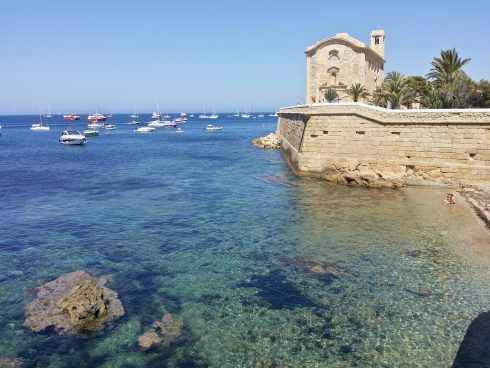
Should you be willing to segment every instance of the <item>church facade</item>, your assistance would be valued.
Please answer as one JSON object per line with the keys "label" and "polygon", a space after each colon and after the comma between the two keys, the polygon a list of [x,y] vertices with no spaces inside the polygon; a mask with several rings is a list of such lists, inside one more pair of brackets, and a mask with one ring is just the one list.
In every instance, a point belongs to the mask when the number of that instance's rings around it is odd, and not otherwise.
{"label": "church facade", "polygon": [[384,76],[384,55],[385,35],[383,30],[373,30],[371,34],[370,47],[346,33],[340,33],[330,38],[320,41],[306,49],[307,61],[307,81],[306,104],[326,102],[323,93],[329,88],[335,89],[339,97],[339,101],[352,101],[345,91],[353,84],[361,83],[368,91],[372,95],[377,86],[382,84]]}

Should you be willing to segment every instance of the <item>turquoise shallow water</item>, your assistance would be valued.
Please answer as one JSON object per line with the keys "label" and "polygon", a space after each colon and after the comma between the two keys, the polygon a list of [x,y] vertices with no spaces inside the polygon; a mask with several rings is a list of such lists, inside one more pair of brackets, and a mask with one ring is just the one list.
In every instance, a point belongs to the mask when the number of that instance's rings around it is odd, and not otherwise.
{"label": "turquoise shallow water", "polygon": [[[34,117],[1,117],[3,134],[0,138],[0,314],[0,358],[21,357],[31,367],[266,367],[288,366],[295,367],[449,367],[469,322],[480,312],[488,310],[490,262],[489,235],[462,201],[451,207],[443,203],[447,188],[407,188],[400,190],[378,190],[332,185],[324,182],[293,177],[279,152],[255,149],[249,141],[276,129],[274,118],[251,119],[219,118],[225,130],[208,134],[202,129],[207,122],[196,120],[184,124],[185,134],[179,135],[165,129],[144,137],[134,134],[129,126],[119,125],[115,132],[91,139],[86,147],[63,147],[56,142],[64,123],[53,117],[51,132],[35,134],[27,130]],[[30,301],[28,289],[78,268],[109,279],[108,286],[118,292],[125,308],[125,316],[95,336],[82,338],[31,332],[23,327],[23,306]],[[167,310],[185,321],[186,341],[169,349],[145,353],[137,348],[137,337]],[[324,279],[300,272],[280,262],[280,256],[300,256],[311,261],[336,263],[343,273],[338,279]],[[420,285],[433,292],[424,298],[406,290]],[[420,257],[406,256],[406,250],[420,250]],[[127,117],[115,116],[112,121],[121,122]]]}

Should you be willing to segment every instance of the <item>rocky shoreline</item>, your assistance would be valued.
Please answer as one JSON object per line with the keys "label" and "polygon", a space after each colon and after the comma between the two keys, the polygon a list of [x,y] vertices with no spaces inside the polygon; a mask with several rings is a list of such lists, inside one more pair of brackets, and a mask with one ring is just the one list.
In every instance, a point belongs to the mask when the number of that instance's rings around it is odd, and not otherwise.
{"label": "rocky shoreline", "polygon": [[281,146],[281,144],[279,136],[275,133],[271,133],[267,135],[266,136],[257,138],[252,141],[252,144],[256,146],[257,147],[267,149],[279,149]]}
{"label": "rocky shoreline", "polygon": [[490,187],[481,186],[479,187],[465,187],[459,190],[458,190],[461,195],[469,204],[476,213],[476,214],[485,224],[490,229]]}

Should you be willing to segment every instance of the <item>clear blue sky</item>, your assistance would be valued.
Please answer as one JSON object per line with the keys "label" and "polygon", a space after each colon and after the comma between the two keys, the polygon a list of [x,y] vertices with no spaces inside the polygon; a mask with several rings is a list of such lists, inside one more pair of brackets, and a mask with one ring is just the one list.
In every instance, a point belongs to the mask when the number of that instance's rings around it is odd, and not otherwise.
{"label": "clear blue sky", "polygon": [[206,103],[207,110],[226,111],[242,110],[250,106],[253,111],[267,111],[304,101],[305,87],[305,47],[340,32],[347,32],[367,44],[371,29],[382,28],[386,33],[386,71],[397,70],[409,75],[414,74],[425,75],[430,67],[430,61],[443,49],[455,47],[462,57],[473,58],[465,69],[472,79],[490,78],[490,53],[488,39],[490,32],[490,0],[362,1],[305,1],[269,0],[225,1],[89,0],[4,0],[0,4],[0,114],[37,113],[39,102],[45,110],[49,103],[53,112],[92,112],[98,106],[100,112],[124,112],[132,110],[134,103],[140,112],[153,110],[156,101],[163,111],[201,111]]}

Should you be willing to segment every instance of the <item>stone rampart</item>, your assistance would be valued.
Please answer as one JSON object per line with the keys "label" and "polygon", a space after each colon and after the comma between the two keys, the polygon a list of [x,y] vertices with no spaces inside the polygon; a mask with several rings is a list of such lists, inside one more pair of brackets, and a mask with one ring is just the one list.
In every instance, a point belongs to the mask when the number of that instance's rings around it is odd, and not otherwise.
{"label": "stone rampart", "polygon": [[399,186],[405,184],[433,184],[476,185],[490,183],[490,109],[416,110],[391,110],[358,103],[323,104],[301,105],[280,109],[277,132],[281,140],[281,147],[291,166],[298,175],[313,176],[340,183],[354,183],[372,186]]}

